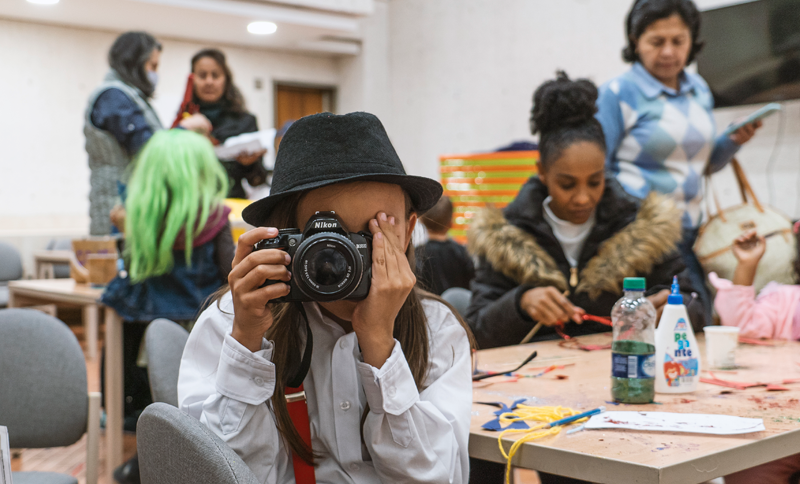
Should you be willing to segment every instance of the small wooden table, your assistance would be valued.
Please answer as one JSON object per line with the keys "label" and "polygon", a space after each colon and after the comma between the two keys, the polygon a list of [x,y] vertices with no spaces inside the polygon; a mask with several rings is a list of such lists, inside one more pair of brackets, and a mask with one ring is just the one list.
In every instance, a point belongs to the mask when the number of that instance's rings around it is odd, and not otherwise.
{"label": "small wooden table", "polygon": [[[97,350],[98,316],[100,304],[99,299],[103,293],[103,289],[92,288],[89,284],[79,284],[71,279],[14,280],[9,283],[9,307],[21,307],[52,303],[72,305],[82,307],[84,320],[87,330],[88,350],[90,357],[95,357]],[[113,470],[123,462],[123,442],[122,438],[124,409],[122,320],[112,308],[105,307],[105,346],[106,350],[105,361],[105,395],[107,450],[106,476],[108,482],[113,482]]]}
{"label": "small wooden table", "polygon": [[[767,431],[742,435],[726,436],[621,430],[584,430],[567,436],[564,430],[558,435],[522,445],[514,459],[514,466],[600,483],[634,482],[638,483],[685,484],[700,483],[800,452],[800,384],[788,385],[791,391],[767,392],[762,386],[742,391],[701,383],[698,392],[678,395],[656,394],[657,405],[610,405],[611,350],[587,352],[559,347],[557,341],[544,342],[477,352],[479,369],[499,371],[515,367],[535,349],[540,355],[519,372],[523,374],[536,374],[549,365],[569,365],[536,378],[522,378],[515,382],[497,383],[473,389],[473,402],[481,401],[510,403],[520,398],[529,398],[528,404],[538,406],[559,405],[585,411],[604,405],[608,411],[644,410],[683,413],[722,414],[763,419]],[[740,345],[737,351],[737,363],[741,367],[735,372],[714,372],[716,378],[745,382],[773,382],[800,377],[800,343],[788,342],[775,347]],[[472,457],[506,463],[498,448],[498,433],[481,430],[481,425],[494,418],[495,407],[473,404],[469,452]],[[583,343],[610,343],[610,333],[580,338]],[[701,357],[705,361],[704,338],[698,334]],[[521,433],[504,441],[506,450]]]}

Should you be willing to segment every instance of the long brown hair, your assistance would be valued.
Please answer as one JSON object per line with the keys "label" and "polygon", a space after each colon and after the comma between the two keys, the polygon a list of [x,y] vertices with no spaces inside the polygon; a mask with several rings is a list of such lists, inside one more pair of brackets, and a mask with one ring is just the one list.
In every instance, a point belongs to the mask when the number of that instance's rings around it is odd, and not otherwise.
{"label": "long brown hair", "polygon": [[[221,100],[227,104],[229,110],[233,112],[240,113],[246,112],[246,107],[244,99],[240,91],[234,83],[232,73],[226,61],[226,58],[223,52],[217,49],[209,48],[200,51],[193,56],[191,60],[191,64],[192,72],[194,72],[195,66],[198,61],[203,58],[211,58],[218,64],[223,71],[226,79],[225,86]],[[195,92],[193,95],[193,102],[199,105],[199,99]]]}
{"label": "long brown hair", "polygon": [[[273,363],[277,368],[275,390],[271,400],[278,430],[285,442],[295,454],[309,464],[313,464],[316,455],[300,436],[289,416],[285,393],[286,383],[292,379],[299,365],[304,343],[301,332],[301,316],[296,304],[273,304],[272,311],[274,322],[264,336],[274,344]],[[429,339],[427,319],[421,302],[425,299],[437,300],[449,307],[467,333],[471,346],[475,347],[473,336],[468,326],[451,306],[436,296],[423,290],[417,286],[410,293],[397,315],[394,327],[394,337],[399,341],[417,387],[421,389],[429,367]],[[296,212],[305,192],[287,198],[273,209],[265,225],[278,228],[288,228],[297,227]],[[406,253],[411,269],[415,268],[413,244],[409,244]],[[407,220],[414,211],[410,198],[406,193],[406,204]]]}

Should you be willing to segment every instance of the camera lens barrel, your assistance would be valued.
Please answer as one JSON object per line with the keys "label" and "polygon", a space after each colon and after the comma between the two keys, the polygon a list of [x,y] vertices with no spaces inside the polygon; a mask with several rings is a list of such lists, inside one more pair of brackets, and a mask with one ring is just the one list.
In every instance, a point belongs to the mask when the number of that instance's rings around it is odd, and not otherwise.
{"label": "camera lens barrel", "polygon": [[313,301],[331,301],[344,299],[355,291],[359,285],[363,276],[363,266],[362,259],[354,243],[348,238],[334,232],[323,232],[311,236],[304,240],[297,249],[293,261],[293,271],[298,288]]}

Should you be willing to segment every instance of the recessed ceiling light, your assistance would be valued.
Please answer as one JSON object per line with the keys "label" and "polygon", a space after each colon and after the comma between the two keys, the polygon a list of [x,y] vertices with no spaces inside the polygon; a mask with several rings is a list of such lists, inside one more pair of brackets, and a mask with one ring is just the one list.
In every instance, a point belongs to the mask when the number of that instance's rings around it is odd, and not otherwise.
{"label": "recessed ceiling light", "polygon": [[53,5],[59,3],[60,0],[26,0],[30,3],[44,5]]}
{"label": "recessed ceiling light", "polygon": [[261,21],[256,21],[251,23],[247,26],[247,30],[252,34],[259,35],[267,35],[275,33],[277,29],[277,25],[273,22]]}

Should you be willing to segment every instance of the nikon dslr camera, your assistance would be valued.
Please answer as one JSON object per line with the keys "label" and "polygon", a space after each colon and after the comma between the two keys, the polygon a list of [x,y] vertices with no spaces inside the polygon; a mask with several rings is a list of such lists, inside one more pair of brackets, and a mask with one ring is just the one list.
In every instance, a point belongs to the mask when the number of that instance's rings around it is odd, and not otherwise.
{"label": "nikon dslr camera", "polygon": [[[302,234],[298,228],[280,229],[277,238],[263,240],[254,245],[254,250],[279,249],[288,253],[292,259],[289,269],[292,275],[289,294],[275,302],[295,302],[316,301],[323,302],[347,299],[352,300],[364,300],[369,292],[371,280],[371,257],[372,235],[366,232],[350,233],[346,231],[337,215],[333,212],[318,212],[308,220]],[[266,280],[265,286],[281,281]]]}

